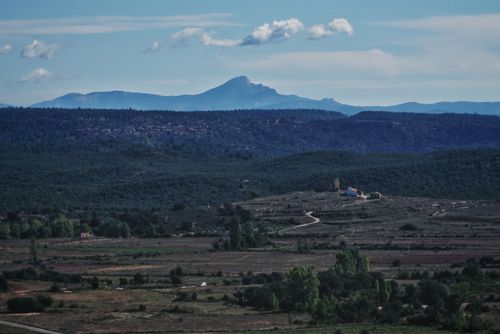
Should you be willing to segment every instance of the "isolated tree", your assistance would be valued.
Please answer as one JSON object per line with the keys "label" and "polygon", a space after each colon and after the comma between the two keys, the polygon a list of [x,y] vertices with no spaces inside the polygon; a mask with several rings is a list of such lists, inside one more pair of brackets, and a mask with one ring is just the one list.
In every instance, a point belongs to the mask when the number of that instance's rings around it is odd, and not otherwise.
{"label": "isolated tree", "polygon": [[391,287],[390,282],[386,281],[383,277],[379,277],[376,281],[375,285],[376,287],[376,291],[378,295],[379,302],[383,304],[387,303],[389,301],[391,294]]}
{"label": "isolated tree", "polygon": [[94,290],[95,289],[99,288],[100,282],[98,278],[99,277],[94,276],[90,281],[91,286]]}
{"label": "isolated tree", "polygon": [[242,232],[240,223],[237,217],[233,217],[230,227],[230,242],[231,250],[238,250],[241,248],[242,242]]}
{"label": "isolated tree", "polygon": [[127,223],[123,223],[122,221],[121,230],[121,237],[124,238],[130,238],[131,234],[130,229]]}
{"label": "isolated tree", "polygon": [[30,252],[30,262],[35,266],[39,264],[38,252],[38,248],[36,240],[33,238],[31,238],[30,241],[29,254]]}
{"label": "isolated tree", "polygon": [[133,280],[134,285],[143,285],[145,282],[145,280],[142,274],[138,272],[134,275]]}

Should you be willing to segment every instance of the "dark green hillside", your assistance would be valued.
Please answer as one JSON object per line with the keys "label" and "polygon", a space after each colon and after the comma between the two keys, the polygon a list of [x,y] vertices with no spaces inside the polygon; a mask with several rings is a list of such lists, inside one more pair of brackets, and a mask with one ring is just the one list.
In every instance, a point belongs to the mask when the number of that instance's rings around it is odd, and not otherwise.
{"label": "dark green hillside", "polygon": [[407,152],[422,153],[441,150],[472,148],[500,148],[500,117],[479,115],[449,114],[436,115],[376,112],[365,112],[349,117],[338,113],[315,110],[286,110],[264,111],[260,110],[205,112],[145,112],[129,110],[102,110],[22,109],[8,108],[0,112],[0,144],[4,146],[10,144],[18,145],[37,150],[44,150],[49,146],[59,146],[62,151],[69,145],[90,145],[101,151],[103,142],[118,142],[126,144],[135,144],[171,150],[180,148],[183,152],[196,152],[200,154],[234,154],[264,157],[273,157],[318,150],[344,150],[354,152],[379,152],[396,153]]}
{"label": "dark green hillside", "polygon": [[66,146],[64,150],[46,148],[38,153],[21,147],[3,147],[0,151],[0,177],[2,184],[0,191],[0,211],[27,209],[78,209],[103,210],[169,207],[177,202],[192,205],[227,202],[245,199],[254,196],[309,189],[325,190],[334,177],[340,177],[344,185],[352,184],[366,191],[380,191],[384,193],[401,195],[464,198],[498,198],[500,194],[500,150],[477,150],[444,152],[425,154],[362,154],[326,151],[305,153],[272,159],[251,159],[247,156],[221,155],[203,156],[178,150],[161,149],[144,146],[104,143],[100,145],[95,143],[90,146]]}
{"label": "dark green hillside", "polygon": [[0,112],[0,211],[28,209],[38,210],[65,209],[114,210],[160,207],[164,208],[176,203],[191,205],[228,202],[259,196],[305,189],[325,190],[334,177],[340,177],[343,185],[353,185],[365,190],[399,195],[468,198],[498,198],[500,194],[500,117],[489,116],[444,114],[439,115],[374,112],[365,112],[349,117],[337,113],[313,110],[194,112],[145,112],[129,110],[76,110],[7,108]]}

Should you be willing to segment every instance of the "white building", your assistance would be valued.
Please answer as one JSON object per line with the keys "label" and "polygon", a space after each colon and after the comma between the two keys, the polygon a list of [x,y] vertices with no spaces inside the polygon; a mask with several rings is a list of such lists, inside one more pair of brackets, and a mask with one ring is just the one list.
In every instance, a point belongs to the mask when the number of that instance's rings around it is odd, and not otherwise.
{"label": "white building", "polygon": [[356,188],[350,187],[348,187],[346,191],[344,193],[345,197],[346,196],[358,197],[358,193]]}

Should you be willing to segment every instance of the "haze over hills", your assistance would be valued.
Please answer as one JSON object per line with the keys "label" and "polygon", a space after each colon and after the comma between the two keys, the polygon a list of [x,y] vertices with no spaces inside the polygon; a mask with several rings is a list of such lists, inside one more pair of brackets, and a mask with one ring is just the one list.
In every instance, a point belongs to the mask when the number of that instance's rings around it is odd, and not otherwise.
{"label": "haze over hills", "polygon": [[0,108],[5,108],[10,106],[8,104],[0,103]]}
{"label": "haze over hills", "polygon": [[31,105],[31,107],[42,108],[58,108],[123,109],[156,110],[189,111],[206,110],[264,109],[315,109],[340,112],[349,115],[368,110],[377,111],[432,113],[473,113],[491,115],[500,115],[500,102],[441,102],[430,104],[424,104],[412,102],[390,106],[355,106],[344,104],[330,98],[318,100],[292,95],[284,95],[269,87],[259,84],[254,84],[245,76],[238,76],[221,85],[202,93],[193,95],[166,96],[151,94],[120,91],[94,92],[86,94],[72,93],[50,100]]}

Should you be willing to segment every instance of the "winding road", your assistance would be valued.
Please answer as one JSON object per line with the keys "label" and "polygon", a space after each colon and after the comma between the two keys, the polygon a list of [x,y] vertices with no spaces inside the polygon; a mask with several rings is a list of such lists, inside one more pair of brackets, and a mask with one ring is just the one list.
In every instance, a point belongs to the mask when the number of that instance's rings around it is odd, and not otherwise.
{"label": "winding road", "polygon": [[305,217],[306,216],[312,219],[313,221],[308,223],[297,225],[287,228],[280,230],[279,233],[297,229],[316,224],[320,222],[320,219],[316,217],[313,216],[313,211],[309,211],[305,213]]}

